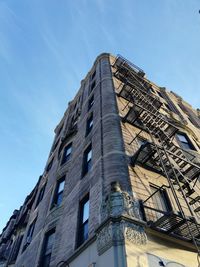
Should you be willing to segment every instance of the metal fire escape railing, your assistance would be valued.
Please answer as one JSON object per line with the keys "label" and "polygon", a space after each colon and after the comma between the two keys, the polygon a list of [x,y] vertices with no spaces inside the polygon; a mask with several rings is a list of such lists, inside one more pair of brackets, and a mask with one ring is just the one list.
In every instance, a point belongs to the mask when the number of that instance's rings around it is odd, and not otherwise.
{"label": "metal fire escape railing", "polygon": [[[200,197],[196,189],[198,189],[198,180],[200,176],[200,167],[194,162],[195,156],[177,146],[172,139],[178,130],[173,124],[168,121],[167,117],[160,113],[159,109],[163,106],[158,97],[151,93],[151,84],[144,78],[145,72],[119,55],[113,65],[114,71],[114,75],[120,82],[120,90],[117,95],[127,100],[123,110],[126,114],[123,118],[123,122],[128,122],[137,126],[137,124],[149,134],[151,138],[151,142],[145,142],[131,158],[132,167],[137,162],[143,165],[145,164],[156,169],[164,175],[167,179],[172,193],[178,208],[178,213],[172,212],[165,212],[159,211],[162,216],[155,221],[151,223],[151,227],[182,238],[192,242],[196,246],[198,254],[198,261],[200,267],[199,255],[200,257],[200,250],[198,246],[200,243],[200,225],[197,221],[195,216],[200,210]],[[185,204],[191,216],[185,215],[178,193],[180,193]]]}

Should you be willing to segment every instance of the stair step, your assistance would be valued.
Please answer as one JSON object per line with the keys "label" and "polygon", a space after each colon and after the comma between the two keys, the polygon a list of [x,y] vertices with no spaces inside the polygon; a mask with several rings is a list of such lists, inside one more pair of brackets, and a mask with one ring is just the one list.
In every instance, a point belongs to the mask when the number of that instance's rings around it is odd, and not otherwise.
{"label": "stair step", "polygon": [[193,211],[195,212],[199,212],[200,210],[200,206],[198,207]]}
{"label": "stair step", "polygon": [[191,189],[189,183],[185,183],[183,186],[182,185],[180,189],[179,187],[178,191],[181,191],[181,189],[182,188],[182,190],[187,190],[186,195],[186,197],[188,197],[192,195],[195,191],[194,189]]}
{"label": "stair step", "polygon": [[189,203],[190,205],[194,205],[197,201],[200,201],[200,196],[195,197],[197,198],[192,199]]}
{"label": "stair step", "polygon": [[192,189],[186,193],[186,197],[188,197],[192,195],[192,194],[196,192],[194,191],[196,190]]}
{"label": "stair step", "polygon": [[174,146],[173,146],[171,150],[172,154],[173,153],[178,150],[178,148]]}
{"label": "stair step", "polygon": [[180,168],[184,168],[188,163],[189,162],[183,161],[183,163],[179,165]]}
{"label": "stair step", "polygon": [[194,180],[199,174],[200,176],[200,168],[198,168],[194,166],[189,166],[191,167],[187,168],[188,169],[184,171],[184,175],[186,175],[192,179],[190,180]]}

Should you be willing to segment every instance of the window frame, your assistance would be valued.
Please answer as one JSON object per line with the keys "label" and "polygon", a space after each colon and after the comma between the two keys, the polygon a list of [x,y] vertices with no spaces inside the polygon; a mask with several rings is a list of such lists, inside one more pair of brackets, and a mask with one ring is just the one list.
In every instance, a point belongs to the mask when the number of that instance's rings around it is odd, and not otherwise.
{"label": "window frame", "polygon": [[89,98],[88,103],[88,111],[91,109],[94,104],[94,94]]}
{"label": "window frame", "polygon": [[[60,165],[64,165],[67,161],[68,162],[71,156],[72,152],[72,142],[71,142],[66,145],[65,146],[63,149],[62,158],[61,156],[61,161]],[[68,154],[65,152],[69,151],[67,150],[70,149],[70,153]]]}
{"label": "window frame", "polygon": [[[61,178],[57,180],[56,186],[54,192],[53,198],[52,200],[51,209],[55,207],[59,207],[61,204],[63,200],[63,196],[65,185],[65,176],[61,177]],[[59,193],[59,188],[60,186],[64,181],[64,185],[63,188]],[[59,198],[61,194],[61,199],[60,201]],[[59,200],[59,203],[58,201]]]}
{"label": "window frame", "polygon": [[93,113],[91,113],[88,118],[86,122],[86,131],[85,136],[87,136],[92,130],[94,122],[93,119]]}
{"label": "window frame", "polygon": [[[79,207],[78,224],[78,229],[77,234],[78,232],[77,243],[77,247],[81,246],[88,238],[89,236],[89,225],[90,203],[89,192],[79,203]],[[84,220],[84,208],[87,203],[88,203],[88,216],[86,220]],[[87,232],[84,231],[86,230]],[[86,239],[85,237],[86,234]]]}
{"label": "window frame", "polygon": [[22,251],[22,254],[30,244],[32,241],[34,232],[37,219],[36,217],[29,226],[26,234],[24,243]]}
{"label": "window frame", "polygon": [[[172,206],[167,190],[165,188],[161,188],[158,186],[154,184],[150,184],[150,189],[152,193],[151,195],[153,195],[152,197],[153,203],[156,208],[162,210],[160,211],[164,211],[168,212],[173,210]],[[158,203],[156,199],[155,201],[155,196],[158,192],[159,194],[160,202],[160,203]],[[163,203],[165,207],[165,210],[163,209]],[[161,203],[162,208],[161,206],[160,208],[159,205]],[[157,191],[156,193],[154,192]]]}
{"label": "window frame", "polygon": [[149,142],[148,140],[140,136],[137,138],[137,141],[139,148],[143,145],[144,145]]}
{"label": "window frame", "polygon": [[[178,132],[177,134],[176,132],[176,138],[178,142],[180,147],[185,150],[192,150],[196,151],[196,149],[192,142],[186,133],[182,132]],[[179,140],[181,139],[177,136],[181,136],[185,138],[186,142]]]}
{"label": "window frame", "polygon": [[[92,143],[90,143],[84,151],[83,155],[82,168],[82,177],[83,177],[89,172],[92,167]],[[91,152],[91,156],[90,156],[88,160],[88,156],[90,155]]]}
{"label": "window frame", "polygon": [[50,263],[53,249],[54,245],[54,241],[52,244],[51,248],[50,253],[47,254],[46,252],[49,238],[52,235],[54,235],[53,239],[54,239],[55,242],[55,234],[56,230],[55,228],[54,228],[50,230],[45,233],[43,240],[42,248],[40,257],[39,266],[40,267],[44,267],[44,261],[46,257],[50,255],[49,262],[47,266],[50,266]]}
{"label": "window frame", "polygon": [[[31,243],[33,236],[36,222],[36,218],[30,225],[27,232],[26,239],[26,243]],[[32,239],[30,241],[27,239]]]}
{"label": "window frame", "polygon": [[36,203],[35,208],[37,208],[37,207],[42,200],[43,198],[46,186],[46,182],[40,189],[40,191],[39,191]]}

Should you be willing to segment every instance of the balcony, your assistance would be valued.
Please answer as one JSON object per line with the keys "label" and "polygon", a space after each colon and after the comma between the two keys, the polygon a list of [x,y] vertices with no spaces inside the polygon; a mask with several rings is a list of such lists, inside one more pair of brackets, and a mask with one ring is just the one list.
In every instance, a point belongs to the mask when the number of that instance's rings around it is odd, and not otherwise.
{"label": "balcony", "polygon": [[200,244],[200,224],[192,217],[183,217],[179,212],[171,211],[165,211],[151,207],[147,205],[143,205],[145,220],[147,221],[147,225],[151,228],[155,230],[177,238],[179,238],[186,241],[192,242],[194,237],[198,244]]}

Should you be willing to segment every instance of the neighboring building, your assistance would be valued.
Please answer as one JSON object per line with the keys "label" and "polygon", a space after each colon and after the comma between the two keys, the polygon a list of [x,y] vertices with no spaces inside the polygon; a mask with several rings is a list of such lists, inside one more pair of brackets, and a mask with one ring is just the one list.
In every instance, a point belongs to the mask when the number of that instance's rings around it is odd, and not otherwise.
{"label": "neighboring building", "polygon": [[200,169],[200,112],[195,110],[179,96],[149,81],[142,70],[120,56],[116,58],[108,54],[101,54],[96,60],[91,70],[81,83],[81,87],[74,99],[69,105],[61,121],[55,129],[55,137],[45,169],[37,184],[20,209],[15,211],[0,236],[0,266],[33,267],[134,267],[157,267],[161,266],[174,267],[199,267],[200,223],[200,185],[199,181]]}

